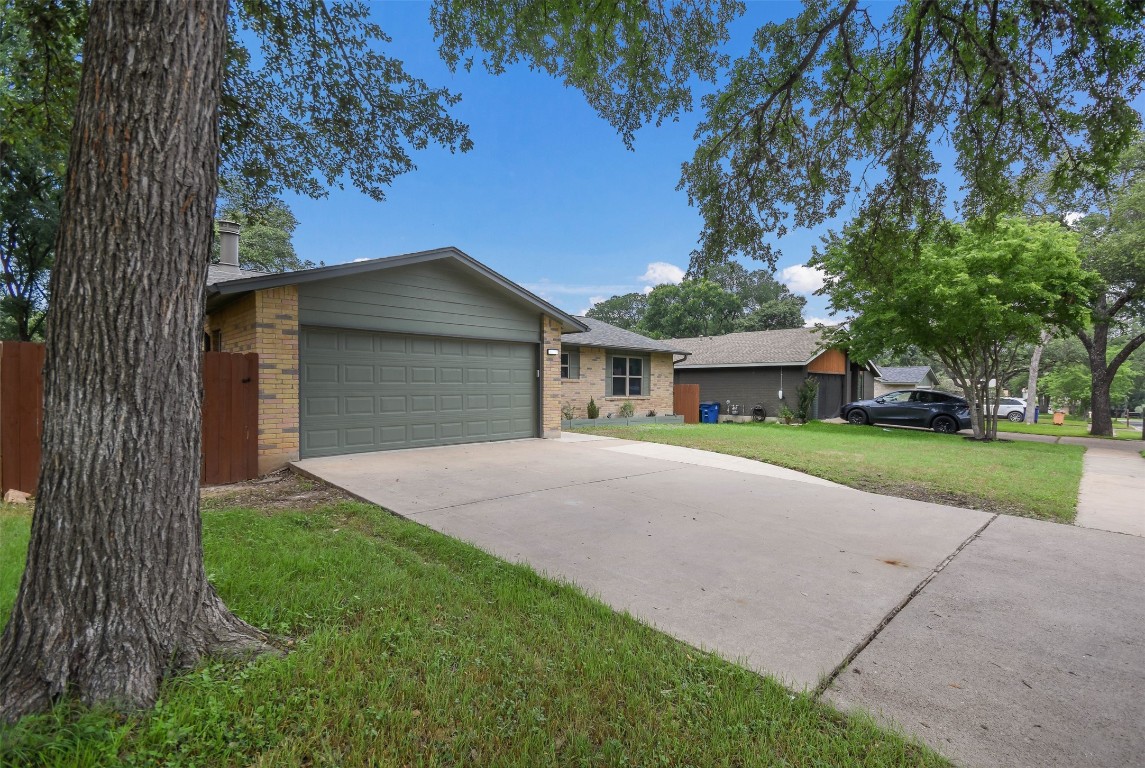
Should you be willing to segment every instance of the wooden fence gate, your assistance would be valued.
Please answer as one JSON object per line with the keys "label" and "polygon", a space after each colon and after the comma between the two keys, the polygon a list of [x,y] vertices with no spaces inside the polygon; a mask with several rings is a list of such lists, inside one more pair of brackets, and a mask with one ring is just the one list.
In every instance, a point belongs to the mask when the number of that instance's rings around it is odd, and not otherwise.
{"label": "wooden fence gate", "polygon": [[699,423],[700,384],[678,384],[674,385],[673,412],[678,415],[683,415],[685,424],[694,424]]}
{"label": "wooden fence gate", "polygon": [[[202,446],[201,483],[209,485],[237,482],[257,476],[258,414],[258,354],[207,352],[203,362]],[[34,494],[39,474],[42,415],[44,349],[42,343],[4,342],[0,346],[0,494],[12,488]]]}

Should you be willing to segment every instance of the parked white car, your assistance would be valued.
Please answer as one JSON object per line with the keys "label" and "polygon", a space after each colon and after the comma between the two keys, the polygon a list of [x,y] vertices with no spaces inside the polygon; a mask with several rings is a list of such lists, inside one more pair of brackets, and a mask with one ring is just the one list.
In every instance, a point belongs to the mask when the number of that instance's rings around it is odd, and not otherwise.
{"label": "parked white car", "polygon": [[1011,397],[1001,397],[996,406],[996,413],[999,418],[1005,418],[1012,422],[1020,422],[1024,420],[1027,406],[1025,399]]}

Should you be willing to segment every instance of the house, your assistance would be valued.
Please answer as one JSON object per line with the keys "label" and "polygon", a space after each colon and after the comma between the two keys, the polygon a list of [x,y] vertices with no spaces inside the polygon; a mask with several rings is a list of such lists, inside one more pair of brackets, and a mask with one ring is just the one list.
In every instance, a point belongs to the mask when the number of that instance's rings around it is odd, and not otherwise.
{"label": "house", "polygon": [[861,398],[869,393],[870,373],[849,359],[843,350],[822,348],[818,330],[811,328],[734,333],[721,336],[669,340],[671,344],[689,350],[691,356],[675,365],[675,383],[680,384],[699,384],[701,402],[719,402],[721,418],[727,415],[750,419],[755,406],[762,405],[767,417],[776,417],[783,406],[797,410],[796,390],[809,377],[817,378],[819,385],[817,399],[810,417],[820,419],[836,417],[842,403]]}
{"label": "house", "polygon": [[933,389],[939,385],[939,381],[929,366],[909,366],[903,367],[881,366],[871,362],[870,367],[875,374],[874,381],[873,396],[877,397],[892,391],[920,389]]}
{"label": "house", "polygon": [[254,273],[238,269],[236,232],[222,227],[221,264],[209,267],[204,345],[217,351],[259,353],[259,472],[271,471],[294,459],[389,449],[559,435],[562,397],[561,334],[588,331],[589,327],[456,249],[447,248],[279,274]]}
{"label": "house", "polygon": [[652,411],[662,416],[673,412],[673,364],[676,356],[686,356],[687,352],[678,344],[655,340],[592,318],[577,316],[576,320],[587,326],[587,331],[563,333],[561,361],[561,401],[564,406],[571,408],[576,417],[586,418],[588,401],[592,399],[599,408],[601,417],[616,414],[625,402],[632,402],[636,415],[645,415]]}

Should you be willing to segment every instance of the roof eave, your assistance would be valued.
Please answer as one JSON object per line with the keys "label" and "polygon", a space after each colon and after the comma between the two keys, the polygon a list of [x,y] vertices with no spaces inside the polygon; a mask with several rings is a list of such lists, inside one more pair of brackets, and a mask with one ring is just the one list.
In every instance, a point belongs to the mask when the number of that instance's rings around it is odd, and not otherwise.
{"label": "roof eave", "polygon": [[536,306],[549,316],[559,321],[563,332],[587,332],[589,328],[574,317],[535,295],[469,256],[455,246],[359,262],[327,266],[263,276],[236,279],[210,285],[207,290],[208,301],[214,297],[348,276],[449,258],[460,262],[525,301]]}

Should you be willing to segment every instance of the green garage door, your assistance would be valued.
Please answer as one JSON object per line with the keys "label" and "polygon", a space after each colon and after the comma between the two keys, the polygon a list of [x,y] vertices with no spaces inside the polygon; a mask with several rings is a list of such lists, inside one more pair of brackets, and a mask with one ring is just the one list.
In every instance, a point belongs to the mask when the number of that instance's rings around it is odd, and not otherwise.
{"label": "green garage door", "polygon": [[318,328],[302,328],[300,351],[300,454],[302,458],[370,451],[533,437],[537,436],[536,347],[531,344],[457,339]]}

